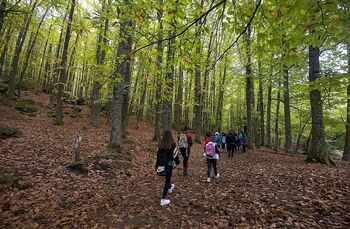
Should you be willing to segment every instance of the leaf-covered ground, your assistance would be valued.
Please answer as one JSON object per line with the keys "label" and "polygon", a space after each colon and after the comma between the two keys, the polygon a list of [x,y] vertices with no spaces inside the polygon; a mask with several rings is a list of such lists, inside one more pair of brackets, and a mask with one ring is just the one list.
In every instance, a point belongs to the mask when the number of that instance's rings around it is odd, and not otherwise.
{"label": "leaf-covered ground", "polygon": [[[0,125],[16,127],[22,131],[22,137],[0,140],[0,165],[2,169],[15,169],[21,177],[19,182],[32,184],[28,189],[19,189],[4,185],[0,185],[0,228],[148,228],[216,228],[271,228],[275,227],[306,228],[350,228],[350,169],[349,164],[339,162],[336,168],[330,168],[315,164],[304,164],[304,156],[292,156],[277,154],[264,150],[235,155],[232,159],[223,154],[218,164],[221,176],[210,183],[206,183],[206,163],[202,153],[202,146],[197,144],[193,147],[190,160],[190,176],[183,178],[181,166],[174,169],[173,182],[176,186],[173,193],[168,195],[172,203],[167,208],[159,205],[164,180],[156,175],[154,170],[156,143],[152,141],[153,129],[148,123],[141,123],[140,128],[135,130],[135,120],[130,117],[126,147],[132,154],[133,162],[117,161],[114,167],[109,167],[112,159],[95,159],[96,155],[102,154],[108,143],[110,129],[104,120],[98,129],[89,126],[88,121],[89,108],[83,107],[83,118],[73,118],[68,115],[69,107],[63,126],[53,125],[53,119],[47,117],[47,110],[48,97],[43,94],[39,96],[27,95],[39,104],[38,115],[32,117],[11,108],[0,105]],[[87,175],[77,174],[66,168],[74,159],[75,138],[82,135],[82,156],[89,166]]]}

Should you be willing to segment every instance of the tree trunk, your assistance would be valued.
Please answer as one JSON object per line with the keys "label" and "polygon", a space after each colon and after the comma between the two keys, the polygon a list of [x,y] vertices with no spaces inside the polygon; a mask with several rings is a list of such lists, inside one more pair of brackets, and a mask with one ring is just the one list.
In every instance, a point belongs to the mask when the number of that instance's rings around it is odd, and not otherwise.
{"label": "tree trunk", "polygon": [[63,121],[63,109],[62,98],[63,94],[64,86],[66,82],[67,72],[68,49],[71,36],[71,28],[74,14],[75,4],[75,0],[71,0],[71,7],[68,20],[67,29],[66,31],[64,45],[62,54],[62,58],[60,66],[61,66],[60,73],[59,83],[57,89],[57,94],[56,115],[56,123],[57,125],[61,125]]}
{"label": "tree trunk", "polygon": [[[344,148],[343,157],[342,159],[346,161],[350,161],[350,81],[348,77],[347,95],[347,114],[346,131],[345,144]],[[350,45],[348,42],[347,47],[348,65],[348,69],[347,73],[350,74]]]}
{"label": "tree trunk", "polygon": [[261,68],[261,63],[259,62],[259,83],[259,103],[260,121],[259,119],[260,127],[260,146],[264,146],[265,144],[265,131],[264,114],[264,106],[263,89],[263,82]]}
{"label": "tree trunk", "polygon": [[145,105],[146,97],[147,87],[149,75],[149,71],[147,68],[146,79],[145,78],[144,83],[142,89],[142,93],[141,95],[139,104],[137,106],[136,117],[137,119],[136,128],[139,128],[138,124],[139,124],[140,119],[142,118]]}
{"label": "tree trunk", "polygon": [[280,99],[280,84],[278,81],[278,85],[277,98],[276,113],[275,118],[275,135],[274,150],[279,150],[280,146],[279,148],[279,121]]}
{"label": "tree trunk", "polygon": [[266,129],[267,141],[266,143],[267,147],[271,147],[271,103],[272,99],[271,96],[272,92],[272,88],[271,75],[270,78],[268,88],[267,109],[266,113],[267,112]]}
{"label": "tree trunk", "polygon": [[30,43],[26,53],[26,56],[24,62],[22,66],[22,72],[21,70],[18,86],[18,98],[20,98],[21,90],[21,85],[25,74],[29,63],[32,51],[36,43],[36,40],[38,36],[41,26],[49,10],[49,8],[47,8],[39,23],[34,36],[33,37],[33,41]]}
{"label": "tree trunk", "polygon": [[[201,98],[201,64],[198,62],[196,62],[195,69],[195,76],[194,97],[194,104],[193,106],[194,110],[193,125],[193,129],[196,134],[195,141],[197,142],[201,142],[201,123],[202,119]],[[201,35],[200,28],[198,27],[196,38],[197,47],[196,50],[196,55],[199,56],[201,55],[200,39]]]}
{"label": "tree trunk", "polygon": [[225,83],[227,71],[227,55],[225,58],[224,69],[224,71],[222,81],[220,85],[219,86],[220,89],[219,94],[218,104],[217,111],[216,127],[221,130],[222,116],[223,103],[224,95],[224,86],[226,85]]}
{"label": "tree trunk", "polygon": [[252,86],[252,82],[253,80],[251,74],[251,52],[250,48],[251,44],[250,38],[251,34],[251,30],[250,25],[245,35],[246,43],[246,53],[247,57],[246,70],[246,102],[247,122],[247,133],[246,133],[248,140],[248,148],[252,149],[254,146],[254,136],[253,127],[252,110],[254,102],[253,99],[253,94],[254,92]]}
{"label": "tree trunk", "polygon": [[[131,18],[127,16],[125,11],[122,11],[120,17],[120,36],[121,40],[118,45],[118,49],[116,59],[116,70],[115,77],[122,77],[122,81],[116,85],[114,85],[113,91],[113,95],[111,113],[111,124],[112,128],[111,130],[110,147],[114,148],[119,152],[122,148],[122,138],[124,131],[124,127],[123,120],[127,120],[125,116],[123,119],[125,108],[127,114],[127,108],[123,107],[128,105],[123,103],[124,101],[129,89],[128,84],[130,77],[131,72],[130,67],[131,56],[130,55],[132,47],[132,35],[130,31],[132,27],[132,23]],[[124,0],[125,7],[127,6],[131,7],[129,0]]]}
{"label": "tree trunk", "polygon": [[46,39],[43,52],[40,65],[39,71],[38,82],[41,83],[42,81],[41,79],[43,71],[42,70],[44,64],[46,53],[47,48],[51,32],[51,27],[52,29],[53,24],[50,24],[48,35]]}
{"label": "tree trunk", "polygon": [[37,4],[36,0],[33,4],[31,9],[27,17],[25,17],[25,22],[23,27],[19,33],[17,39],[15,48],[15,52],[12,61],[9,79],[8,99],[8,103],[9,103],[13,96],[14,92],[15,82],[18,72],[18,68],[20,55],[22,51],[23,46],[28,30],[34,11],[35,8]]}
{"label": "tree trunk", "polygon": [[285,65],[283,65],[283,71],[284,79],[283,83],[284,89],[284,118],[285,124],[284,122],[285,130],[285,140],[284,149],[286,153],[291,153],[292,151],[291,146],[292,148],[292,137],[291,128],[290,109],[290,105],[289,86],[289,74],[288,67]]}
{"label": "tree trunk", "polygon": [[[307,160],[311,162],[316,161],[327,165],[334,164],[325,148],[325,136],[323,120],[323,113],[321,93],[317,88],[311,88],[310,95],[311,112],[312,122],[311,130],[312,134],[308,155]],[[320,78],[320,71],[321,73],[319,58],[320,52],[318,47],[313,47],[311,44],[309,47],[309,82],[313,83]]]}
{"label": "tree trunk", "polygon": [[46,93],[50,92],[49,91],[51,76],[51,72],[50,68],[53,66],[51,66],[52,44],[49,45],[48,54],[48,58],[47,56],[46,61],[44,69],[44,82],[43,87]]}
{"label": "tree trunk", "polygon": [[[159,26],[158,34],[157,55],[157,64],[158,72],[156,84],[156,103],[155,126],[155,130],[153,140],[159,141],[160,140],[161,128],[162,106],[161,108],[162,101],[161,97],[162,85],[162,74],[163,52],[163,43],[162,41],[163,37],[162,32],[163,34],[163,26],[162,22],[163,12],[160,8],[157,13],[157,18]],[[163,0],[159,0],[160,7],[161,6],[163,5]]]}
{"label": "tree trunk", "polygon": [[179,68],[177,92],[175,102],[175,128],[178,130],[180,130],[182,125],[182,110],[183,92],[183,69],[180,62]]}
{"label": "tree trunk", "polygon": [[7,0],[1,0],[0,7],[0,36],[1,34],[1,33],[3,25],[4,19],[6,15],[5,10],[6,10]]}
{"label": "tree trunk", "polygon": [[6,59],[8,55],[8,51],[9,43],[13,30],[13,27],[10,25],[7,31],[7,34],[6,34],[4,47],[1,54],[0,59],[0,79],[7,79],[7,77],[5,69],[5,57]]}
{"label": "tree trunk", "polygon": [[311,117],[309,116],[308,120],[305,122],[301,129],[297,139],[295,153],[298,154],[299,145],[300,143],[300,139],[303,133],[305,128],[309,121]]}
{"label": "tree trunk", "polygon": [[[167,61],[166,66],[167,64],[166,70],[167,68],[166,81],[165,90],[164,111],[163,130],[171,130],[172,128],[172,111],[173,81],[175,70],[174,61],[175,55],[174,50],[175,38],[174,38],[170,40],[169,41],[168,46]],[[176,31],[171,32],[173,33],[169,33],[169,37],[173,37],[175,35]]]}

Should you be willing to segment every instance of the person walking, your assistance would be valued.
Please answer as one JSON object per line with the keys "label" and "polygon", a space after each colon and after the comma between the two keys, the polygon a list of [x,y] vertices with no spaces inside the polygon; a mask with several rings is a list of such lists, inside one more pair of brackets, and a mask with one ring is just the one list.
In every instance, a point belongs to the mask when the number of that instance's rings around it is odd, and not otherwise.
{"label": "person walking", "polygon": [[191,147],[193,144],[191,133],[188,127],[184,127],[178,137],[178,143],[181,155],[183,156],[183,175],[186,176],[188,175],[188,163],[190,155],[191,149]]}
{"label": "person walking", "polygon": [[243,130],[242,130],[239,135],[240,144],[241,144],[243,152],[245,153],[246,152],[246,148],[248,144],[247,143],[247,139],[245,134]]}
{"label": "person walking", "polygon": [[217,161],[219,158],[219,149],[218,144],[215,143],[211,141],[209,141],[205,146],[205,151],[204,156],[206,157],[207,165],[207,182],[211,183],[211,169],[213,166],[215,177],[215,178],[219,178],[220,175],[217,168]]}
{"label": "person walking", "polygon": [[232,132],[230,130],[226,137],[226,141],[228,154],[229,157],[233,157],[234,150],[235,144],[235,138]]}
{"label": "person walking", "polygon": [[[171,183],[172,173],[174,160],[177,165],[180,164],[179,157],[178,157],[176,145],[171,132],[170,130],[166,130],[163,134],[158,146],[157,157],[156,167],[157,169],[157,173],[163,173],[162,176],[165,176],[165,184],[163,190],[162,197],[160,203],[161,206],[164,206],[170,204],[170,200],[166,198],[168,193],[172,193],[174,188],[175,188],[175,185]],[[159,167],[163,167],[165,169],[162,171],[160,171]]]}

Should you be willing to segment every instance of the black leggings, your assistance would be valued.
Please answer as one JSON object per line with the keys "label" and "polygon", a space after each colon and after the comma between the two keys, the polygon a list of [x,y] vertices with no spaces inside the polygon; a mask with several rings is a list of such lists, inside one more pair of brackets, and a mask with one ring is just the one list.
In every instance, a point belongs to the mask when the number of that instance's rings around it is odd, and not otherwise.
{"label": "black leggings", "polygon": [[190,154],[190,148],[180,148],[180,152],[183,157],[183,168],[184,174],[187,174],[188,170],[188,162]]}
{"label": "black leggings", "polygon": [[230,158],[231,157],[232,157],[234,153],[235,149],[235,145],[233,144],[227,144],[227,150]]}
{"label": "black leggings", "polygon": [[215,175],[219,174],[217,172],[217,168],[216,163],[217,165],[217,159],[208,159],[207,157],[207,161],[208,169],[207,174],[208,178],[210,178],[211,172],[211,165],[213,165]]}
{"label": "black leggings", "polygon": [[168,170],[165,177],[165,183],[162,196],[162,199],[165,199],[167,195],[168,191],[171,187],[171,182],[172,172],[172,168]]}

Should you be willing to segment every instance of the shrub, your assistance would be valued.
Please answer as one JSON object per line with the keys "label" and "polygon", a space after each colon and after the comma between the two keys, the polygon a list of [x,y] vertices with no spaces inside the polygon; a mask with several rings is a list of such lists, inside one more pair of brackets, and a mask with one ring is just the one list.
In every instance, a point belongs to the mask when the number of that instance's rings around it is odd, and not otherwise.
{"label": "shrub", "polygon": [[21,132],[16,128],[5,126],[0,126],[0,139],[6,139],[12,137],[19,137],[21,134]]}
{"label": "shrub", "polygon": [[28,113],[36,113],[37,111],[37,107],[35,105],[34,101],[30,100],[22,100],[18,102],[15,105],[15,109]]}
{"label": "shrub", "polygon": [[38,90],[38,92],[41,88],[40,84],[38,83],[33,79],[24,79],[21,86],[23,90]]}

